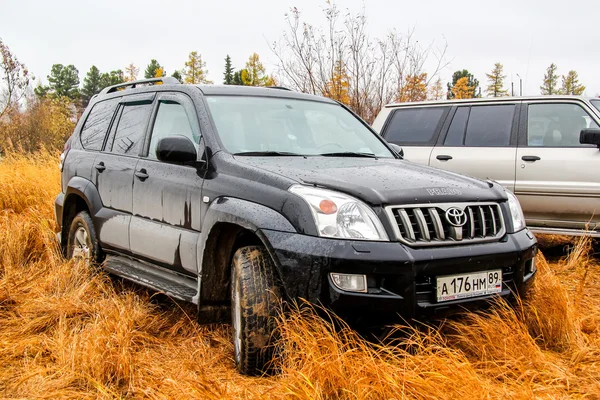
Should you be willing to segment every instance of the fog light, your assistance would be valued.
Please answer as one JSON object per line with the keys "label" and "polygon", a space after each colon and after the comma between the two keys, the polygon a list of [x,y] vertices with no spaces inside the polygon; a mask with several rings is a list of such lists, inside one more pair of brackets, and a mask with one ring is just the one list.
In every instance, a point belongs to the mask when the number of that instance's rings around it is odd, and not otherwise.
{"label": "fog light", "polygon": [[349,274],[337,273],[331,273],[330,275],[333,282],[335,286],[341,290],[345,291],[358,292],[367,292],[367,282],[366,275]]}

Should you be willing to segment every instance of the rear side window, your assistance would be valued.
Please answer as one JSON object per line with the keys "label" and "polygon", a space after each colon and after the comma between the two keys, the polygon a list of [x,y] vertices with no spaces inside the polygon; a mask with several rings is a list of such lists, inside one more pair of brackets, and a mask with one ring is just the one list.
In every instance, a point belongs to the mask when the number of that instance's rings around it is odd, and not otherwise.
{"label": "rear side window", "polygon": [[152,108],[152,103],[147,103],[141,104],[124,104],[123,108],[114,137],[112,145],[110,148],[112,153],[132,155],[138,155],[144,140],[145,133]]}
{"label": "rear side window", "polygon": [[444,143],[445,146],[462,146],[468,118],[469,116],[470,107],[459,107],[456,112],[453,118],[446,137]]}
{"label": "rear side window", "polygon": [[384,129],[382,136],[388,141],[395,144],[404,145],[422,145],[433,144],[438,127],[448,107],[426,107],[424,108],[410,108],[398,109],[394,112],[390,121]]}
{"label": "rear side window", "polygon": [[478,147],[505,147],[510,146],[510,139],[514,113],[515,111],[515,105],[491,105],[487,106],[472,106],[470,112],[464,142],[465,146]]}
{"label": "rear side window", "polygon": [[81,143],[84,149],[97,151],[101,150],[103,144],[111,121],[117,106],[119,102],[120,98],[109,99],[95,104],[89,114],[81,131],[80,138]]}

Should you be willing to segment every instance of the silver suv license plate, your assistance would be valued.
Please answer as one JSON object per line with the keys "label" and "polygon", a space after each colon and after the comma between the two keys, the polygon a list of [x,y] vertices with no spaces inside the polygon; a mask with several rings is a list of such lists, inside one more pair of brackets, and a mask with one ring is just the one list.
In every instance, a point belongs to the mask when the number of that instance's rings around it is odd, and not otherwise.
{"label": "silver suv license plate", "polygon": [[474,297],[498,293],[502,291],[502,269],[485,271],[474,273],[444,276],[440,276],[436,278],[437,297],[437,301],[440,302]]}

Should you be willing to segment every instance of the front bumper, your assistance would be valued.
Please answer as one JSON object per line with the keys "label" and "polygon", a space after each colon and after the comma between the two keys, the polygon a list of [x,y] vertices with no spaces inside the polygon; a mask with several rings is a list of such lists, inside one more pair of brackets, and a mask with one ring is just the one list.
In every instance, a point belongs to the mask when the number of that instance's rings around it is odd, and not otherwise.
{"label": "front bumper", "polygon": [[[532,262],[537,250],[537,241],[528,229],[512,234],[507,234],[499,242],[427,248],[411,248],[397,242],[368,242],[320,238],[311,236],[266,230],[262,231],[268,241],[268,247],[276,262],[285,291],[290,299],[303,299],[326,306],[345,319],[357,320],[408,318],[430,318],[453,310],[482,306],[498,295],[494,295],[437,303],[435,280],[437,276],[474,272],[501,268],[503,273],[502,291],[499,296],[508,298],[516,294],[524,294],[533,280]],[[367,293],[357,293],[342,291],[333,285],[329,277],[330,272],[368,275],[369,289]]]}

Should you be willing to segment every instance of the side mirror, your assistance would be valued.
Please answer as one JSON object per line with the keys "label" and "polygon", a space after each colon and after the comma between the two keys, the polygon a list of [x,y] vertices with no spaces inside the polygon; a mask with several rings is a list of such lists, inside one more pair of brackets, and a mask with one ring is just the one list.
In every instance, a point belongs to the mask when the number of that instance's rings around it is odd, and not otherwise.
{"label": "side mirror", "polygon": [[600,129],[583,129],[580,134],[580,143],[583,144],[589,144],[596,145],[600,150]]}
{"label": "side mirror", "polygon": [[171,136],[163,138],[159,140],[156,149],[156,155],[158,160],[165,162],[182,164],[197,161],[197,152],[196,147],[192,141],[187,137],[179,135],[177,136]]}
{"label": "side mirror", "polygon": [[398,155],[402,158],[404,158],[404,152],[402,147],[396,144],[390,143],[389,144],[391,148],[392,146],[392,148],[396,153]]}

